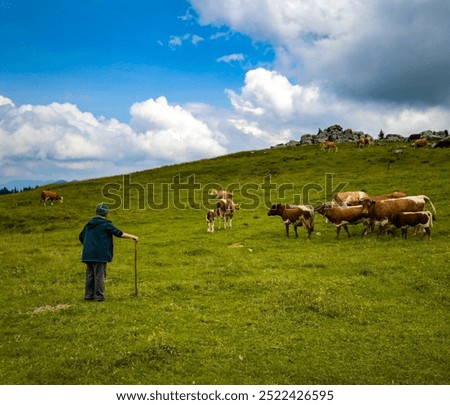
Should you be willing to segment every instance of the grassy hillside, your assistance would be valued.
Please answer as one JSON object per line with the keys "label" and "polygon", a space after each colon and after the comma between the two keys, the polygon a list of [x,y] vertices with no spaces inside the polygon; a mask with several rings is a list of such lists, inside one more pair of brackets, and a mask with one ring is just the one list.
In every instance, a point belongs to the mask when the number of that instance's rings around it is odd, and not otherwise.
{"label": "grassy hillside", "polygon": [[[450,257],[449,242],[450,219],[448,174],[450,150],[414,150],[403,144],[382,144],[358,151],[353,145],[340,145],[338,153],[322,153],[316,145],[246,152],[115,177],[54,186],[64,197],[64,203],[40,207],[38,190],[0,197],[1,316],[1,375],[3,384],[450,384]],[[299,238],[286,237],[281,219],[266,216],[270,201],[312,203],[328,200],[332,192],[345,186],[345,190],[364,190],[373,195],[399,190],[411,194],[427,194],[438,209],[431,241],[414,237],[402,241],[399,230],[393,235],[370,234],[361,238],[362,225],[353,226],[350,240],[343,232],[337,241],[334,228],[318,215],[312,240],[306,241],[306,230],[299,228]],[[115,239],[115,259],[108,266],[105,303],[83,302],[84,266],[80,261],[79,233],[100,201],[107,201],[114,208],[109,218],[122,230],[141,236],[138,246],[138,298],[134,296],[134,242]],[[236,203],[242,203],[230,229],[206,233],[205,212],[213,204],[206,192],[215,185],[234,188]],[[391,153],[400,147],[406,147],[401,155]]]}

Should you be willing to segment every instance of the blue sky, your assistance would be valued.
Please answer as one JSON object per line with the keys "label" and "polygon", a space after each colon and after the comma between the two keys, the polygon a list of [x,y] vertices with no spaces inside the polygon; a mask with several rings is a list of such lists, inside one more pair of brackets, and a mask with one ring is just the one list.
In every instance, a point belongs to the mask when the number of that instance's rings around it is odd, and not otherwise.
{"label": "blue sky", "polygon": [[407,135],[429,129],[448,130],[450,119],[450,3],[446,0],[333,0],[253,0],[76,0],[0,0],[0,184],[13,179],[82,179],[117,174],[242,150],[264,148],[334,124],[377,135],[379,131]]}
{"label": "blue sky", "polygon": [[166,95],[173,103],[183,103],[194,100],[198,102],[213,102],[223,105],[229,105],[224,89],[228,87],[239,89],[245,75],[241,62],[232,63],[216,62],[219,58],[236,53],[246,54],[245,63],[258,65],[266,59],[271,57],[270,46],[252,46],[251,38],[235,33],[231,34],[227,27],[200,26],[192,20],[196,14],[187,0],[122,0],[42,1],[17,0],[3,1],[0,10],[2,37],[9,39],[0,43],[2,71],[1,92],[18,104],[34,103],[72,102],[85,111],[129,121],[129,107],[135,101]]}

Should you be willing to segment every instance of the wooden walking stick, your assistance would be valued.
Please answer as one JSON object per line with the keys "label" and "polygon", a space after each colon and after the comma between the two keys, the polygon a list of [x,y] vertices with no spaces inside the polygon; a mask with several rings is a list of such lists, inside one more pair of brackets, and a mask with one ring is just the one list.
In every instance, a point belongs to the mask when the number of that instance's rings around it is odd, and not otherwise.
{"label": "wooden walking stick", "polygon": [[134,269],[135,287],[135,295],[137,298],[138,294],[137,277],[137,241],[135,241],[135,247],[134,264]]}

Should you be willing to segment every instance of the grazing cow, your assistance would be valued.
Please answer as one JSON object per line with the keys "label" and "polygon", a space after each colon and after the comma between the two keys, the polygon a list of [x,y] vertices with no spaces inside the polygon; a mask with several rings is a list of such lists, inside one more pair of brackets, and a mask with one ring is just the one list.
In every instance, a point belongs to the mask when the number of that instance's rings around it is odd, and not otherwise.
{"label": "grazing cow", "polygon": [[401,229],[403,238],[407,240],[407,229],[409,226],[416,227],[422,227],[426,233],[430,241],[431,237],[431,229],[433,225],[433,214],[429,211],[419,211],[417,212],[406,212],[395,214],[392,218],[392,224]]}
{"label": "grazing cow", "polygon": [[215,214],[214,210],[209,210],[206,215],[207,227],[207,232],[210,233],[214,233],[215,218]]}
{"label": "grazing cow", "polygon": [[44,206],[46,206],[46,202],[49,201],[51,201],[51,205],[53,205],[53,201],[57,201],[59,200],[62,204],[63,202],[63,198],[57,191],[53,190],[45,190],[41,192],[41,198],[40,202],[44,204]]}
{"label": "grazing cow", "polygon": [[423,138],[415,140],[412,146],[416,148],[423,148],[427,146],[428,144],[428,140],[426,138]]}
{"label": "grazing cow", "polygon": [[314,210],[326,218],[336,226],[337,238],[339,237],[341,227],[343,227],[350,238],[350,234],[347,225],[350,224],[357,224],[363,222],[365,227],[362,235],[366,234],[369,223],[369,211],[370,201],[365,199],[362,205],[350,206],[338,206],[332,203],[324,204]]}
{"label": "grazing cow", "polygon": [[278,203],[272,205],[267,214],[269,216],[280,216],[284,222],[286,231],[286,235],[289,236],[289,225],[293,225],[296,238],[297,236],[298,238],[297,227],[304,225],[308,233],[308,239],[310,239],[311,234],[314,229],[314,218],[315,214],[313,206],[308,205],[298,205],[282,204]]}
{"label": "grazing cow", "polygon": [[392,223],[392,219],[394,215],[404,212],[412,212],[423,211],[425,206],[426,202],[430,202],[434,215],[436,215],[436,210],[430,199],[424,195],[420,195],[416,196],[411,196],[393,199],[388,199],[379,201],[371,200],[369,209],[370,219],[370,226],[372,230],[377,222],[385,232],[389,223]]}
{"label": "grazing cow", "polygon": [[221,223],[224,223],[225,230],[227,227],[232,228],[232,221],[235,211],[239,209],[238,204],[234,204],[234,202],[230,199],[220,199],[216,205],[216,213],[218,217],[219,221],[219,230],[221,227]]}
{"label": "grazing cow", "polygon": [[360,148],[362,148],[366,146],[371,146],[369,145],[373,142],[373,138],[369,135],[364,136],[366,137],[360,138],[356,141],[356,146]]}
{"label": "grazing cow", "polygon": [[329,150],[334,150],[334,152],[337,152],[338,150],[338,148],[335,142],[334,141],[324,140],[325,141],[321,142],[321,146],[322,150],[326,150],[331,151]]}
{"label": "grazing cow", "polygon": [[365,145],[370,146],[373,142],[374,141],[372,136],[368,135],[367,134],[364,138]]}
{"label": "grazing cow", "polygon": [[359,205],[361,204],[363,200],[369,200],[369,198],[368,194],[362,191],[351,191],[347,192],[340,192],[333,195],[333,199],[338,205],[343,206],[352,206]]}
{"label": "grazing cow", "polygon": [[223,190],[210,189],[208,193],[210,195],[218,199],[230,199],[233,197],[233,193]]}
{"label": "grazing cow", "polygon": [[364,138],[360,138],[356,140],[356,146],[359,148],[364,148],[365,144]]}

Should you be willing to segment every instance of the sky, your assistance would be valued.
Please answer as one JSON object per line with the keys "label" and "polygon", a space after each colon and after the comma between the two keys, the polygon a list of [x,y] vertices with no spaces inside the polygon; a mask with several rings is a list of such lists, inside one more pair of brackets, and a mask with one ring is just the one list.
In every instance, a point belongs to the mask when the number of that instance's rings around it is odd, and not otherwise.
{"label": "sky", "polygon": [[0,185],[15,179],[49,179],[80,180],[127,173],[177,163],[218,156],[242,150],[263,149],[336,124],[377,137],[379,132],[407,135],[427,130],[450,130],[450,2],[446,0],[61,0],[0,0]]}

